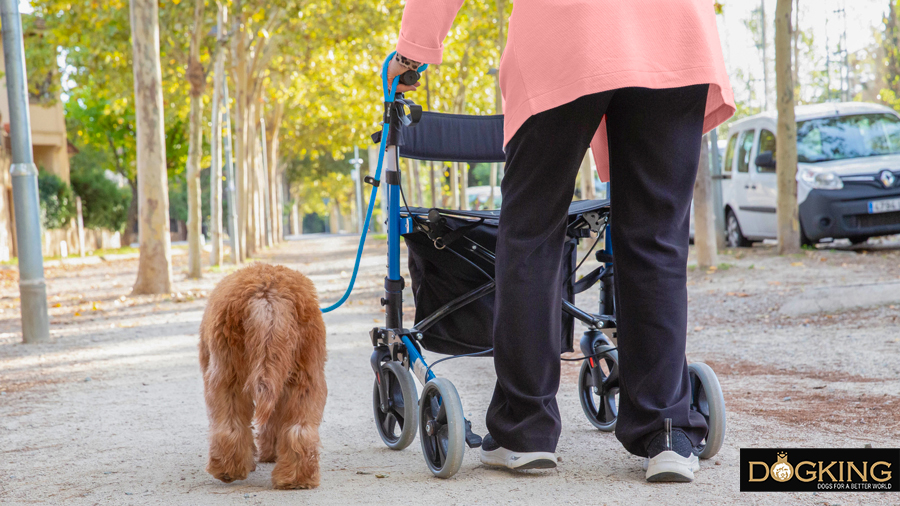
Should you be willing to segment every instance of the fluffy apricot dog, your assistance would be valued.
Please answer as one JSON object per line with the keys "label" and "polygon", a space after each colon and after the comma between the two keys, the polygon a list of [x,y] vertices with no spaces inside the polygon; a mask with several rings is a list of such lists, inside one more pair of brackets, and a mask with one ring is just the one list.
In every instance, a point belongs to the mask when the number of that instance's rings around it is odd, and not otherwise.
{"label": "fluffy apricot dog", "polygon": [[[230,275],[221,281],[211,294],[201,323],[199,351],[210,428],[208,472],[225,483],[245,479],[256,467],[255,456],[261,462],[276,462],[272,475],[273,487],[283,489],[301,489],[318,487],[320,481],[318,428],[321,421],[327,393],[324,370],[326,356],[325,327],[313,284],[306,276],[285,267],[262,264],[254,264]],[[256,444],[253,438],[252,422],[257,428]]]}

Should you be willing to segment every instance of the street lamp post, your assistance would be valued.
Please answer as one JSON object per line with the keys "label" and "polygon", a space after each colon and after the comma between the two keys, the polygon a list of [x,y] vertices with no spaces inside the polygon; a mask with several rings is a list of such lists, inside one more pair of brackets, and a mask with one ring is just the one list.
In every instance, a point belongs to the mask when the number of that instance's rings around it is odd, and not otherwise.
{"label": "street lamp post", "polygon": [[11,172],[15,216],[23,340],[27,343],[35,343],[49,340],[49,322],[43,264],[37,177],[37,169],[34,163],[28,101],[22,27],[17,0],[0,0],[0,16],[5,64],[7,90],[10,114],[10,136],[12,156]]}

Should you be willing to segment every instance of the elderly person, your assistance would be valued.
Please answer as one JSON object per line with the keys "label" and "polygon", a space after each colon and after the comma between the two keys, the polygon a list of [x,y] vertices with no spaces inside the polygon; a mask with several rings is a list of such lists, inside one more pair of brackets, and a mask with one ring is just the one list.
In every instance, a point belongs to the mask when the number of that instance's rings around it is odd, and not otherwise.
{"label": "elderly person", "polygon": [[[516,0],[498,75],[505,105],[504,141],[507,158],[496,257],[494,356],[497,381],[486,419],[488,430],[480,455],[485,464],[520,469],[556,467],[555,451],[562,427],[556,397],[560,377],[561,265],[567,212],[579,167],[588,147],[592,146],[600,177],[611,182],[611,238],[613,247],[620,375],[619,416],[615,434],[629,453],[648,458],[647,481],[692,481],[699,466],[694,449],[708,433],[704,417],[690,409],[691,393],[685,356],[687,309],[686,272],[692,190],[698,168],[702,135],[729,118],[735,110],[717,32],[713,3],[709,0]],[[389,79],[424,63],[441,64],[444,40],[463,0],[407,0],[394,59],[389,66]],[[665,419],[671,419],[672,432],[665,432]],[[418,86],[400,86],[397,91],[412,91]]]}

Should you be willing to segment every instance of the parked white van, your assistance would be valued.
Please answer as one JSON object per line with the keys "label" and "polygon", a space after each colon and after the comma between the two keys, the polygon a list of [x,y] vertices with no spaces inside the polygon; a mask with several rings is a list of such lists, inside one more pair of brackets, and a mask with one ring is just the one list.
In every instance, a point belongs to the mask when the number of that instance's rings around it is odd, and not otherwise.
{"label": "parked white van", "polygon": [[[803,242],[808,244],[845,237],[855,244],[865,242],[870,237],[900,233],[900,116],[890,108],[872,103],[849,102],[796,106],[798,157],[797,177],[799,213]],[[777,238],[776,209],[775,137],[777,116],[773,111],[738,120],[730,126],[722,169],[731,178],[723,180],[723,196],[727,244],[732,247],[749,246],[755,241]]]}

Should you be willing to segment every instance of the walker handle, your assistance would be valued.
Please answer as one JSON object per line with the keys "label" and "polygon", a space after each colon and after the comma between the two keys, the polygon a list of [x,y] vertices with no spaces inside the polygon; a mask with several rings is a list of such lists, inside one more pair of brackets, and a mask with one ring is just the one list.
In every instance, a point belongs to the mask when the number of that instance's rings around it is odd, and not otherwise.
{"label": "walker handle", "polygon": [[418,82],[422,74],[414,70],[408,70],[400,75],[400,83],[406,85],[411,86]]}

